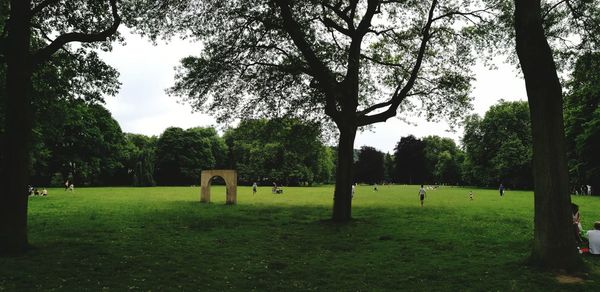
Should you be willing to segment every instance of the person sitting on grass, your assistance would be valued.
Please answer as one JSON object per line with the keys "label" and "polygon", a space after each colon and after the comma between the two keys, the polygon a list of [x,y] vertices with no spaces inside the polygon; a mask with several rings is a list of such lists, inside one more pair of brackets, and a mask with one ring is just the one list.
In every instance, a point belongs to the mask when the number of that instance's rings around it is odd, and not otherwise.
{"label": "person sitting on grass", "polygon": [[596,221],[594,224],[594,230],[589,230],[586,235],[587,235],[589,243],[589,252],[592,254],[596,255],[600,255],[600,221]]}
{"label": "person sitting on grass", "polygon": [[575,231],[575,235],[577,242],[578,243],[582,243],[583,241],[581,237],[582,225],[581,227],[579,208],[577,204],[571,203],[572,207],[572,223]]}

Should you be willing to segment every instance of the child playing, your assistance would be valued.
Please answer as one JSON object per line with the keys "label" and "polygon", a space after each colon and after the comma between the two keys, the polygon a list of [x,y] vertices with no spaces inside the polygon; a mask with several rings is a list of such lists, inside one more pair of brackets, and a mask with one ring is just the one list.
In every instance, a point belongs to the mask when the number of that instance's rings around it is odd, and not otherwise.
{"label": "child playing", "polygon": [[423,185],[421,185],[421,187],[419,191],[419,195],[421,207],[423,207],[424,203],[425,196],[426,192]]}

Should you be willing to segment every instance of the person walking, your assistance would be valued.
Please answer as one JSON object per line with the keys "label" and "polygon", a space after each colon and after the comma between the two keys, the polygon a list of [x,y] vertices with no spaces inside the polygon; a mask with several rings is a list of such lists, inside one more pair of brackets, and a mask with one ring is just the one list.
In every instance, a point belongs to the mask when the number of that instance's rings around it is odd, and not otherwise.
{"label": "person walking", "polygon": [[256,194],[257,190],[257,184],[255,181],[252,186],[253,194],[254,195]]}
{"label": "person walking", "polygon": [[500,198],[501,197],[503,197],[504,193],[504,189],[505,189],[502,183],[501,183],[499,187]]}
{"label": "person walking", "polygon": [[426,192],[424,188],[424,184],[423,186],[422,184],[419,190],[419,195],[421,207],[423,207],[424,203],[424,199],[425,199]]}

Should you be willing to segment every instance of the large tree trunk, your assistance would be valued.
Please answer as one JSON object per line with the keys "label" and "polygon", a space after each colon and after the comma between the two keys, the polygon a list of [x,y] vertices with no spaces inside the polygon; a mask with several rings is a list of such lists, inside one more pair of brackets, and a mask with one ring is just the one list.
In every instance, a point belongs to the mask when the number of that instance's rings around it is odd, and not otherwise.
{"label": "large tree trunk", "polygon": [[351,186],[353,182],[353,156],[354,142],[357,128],[353,127],[339,127],[340,133],[338,148],[338,154],[336,170],[336,182],[334,196],[333,216],[332,220],[336,222],[348,222],[351,218],[351,206],[352,202],[351,193]]}
{"label": "large tree trunk", "polygon": [[540,0],[515,0],[515,15],[516,47],[526,84],[531,116],[533,144],[534,200],[535,198],[534,241],[532,256],[534,262],[550,269],[576,269],[581,267],[581,260],[578,255],[572,222],[567,169],[562,107],[562,92],[551,50],[544,33],[541,16]]}
{"label": "large tree trunk", "polygon": [[28,196],[26,187],[29,179],[30,151],[32,123],[31,106],[29,91],[31,84],[31,71],[29,54],[30,38],[30,30],[28,20],[28,13],[31,1],[17,0],[11,2],[10,20],[8,30],[8,45],[6,53],[7,66],[6,87],[6,116],[4,153],[2,178],[4,183],[0,192],[0,254],[15,254],[23,252],[28,248],[27,229],[27,210]]}

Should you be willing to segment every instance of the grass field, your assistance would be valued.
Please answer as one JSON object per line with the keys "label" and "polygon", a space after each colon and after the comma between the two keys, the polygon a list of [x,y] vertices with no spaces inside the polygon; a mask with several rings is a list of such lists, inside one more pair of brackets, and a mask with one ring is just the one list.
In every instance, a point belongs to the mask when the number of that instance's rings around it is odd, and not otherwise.
{"label": "grass field", "polygon": [[[30,198],[29,227],[30,241],[36,248],[23,257],[0,258],[0,291],[57,290],[73,291],[78,290],[257,290],[379,291],[383,290],[496,291],[583,290],[600,292],[600,258],[584,257],[591,270],[588,278],[577,284],[560,284],[553,274],[540,272],[523,264],[529,253],[532,235],[533,201],[531,192],[508,191],[503,199],[493,190],[474,190],[475,200],[468,200],[468,189],[445,187],[428,192],[424,208],[419,208],[417,186],[379,186],[379,193],[366,186],[358,186],[354,200],[353,222],[341,226],[330,223],[333,187],[285,188],[284,195],[272,195],[266,186],[253,196],[249,187],[239,187],[238,206],[225,206],[225,189],[217,186],[212,189],[213,204],[199,204],[199,187],[147,188],[98,188],[78,189],[73,193],[51,188],[48,197]],[[593,221],[600,220],[600,197],[572,197],[580,206],[583,228],[591,228]]]}

